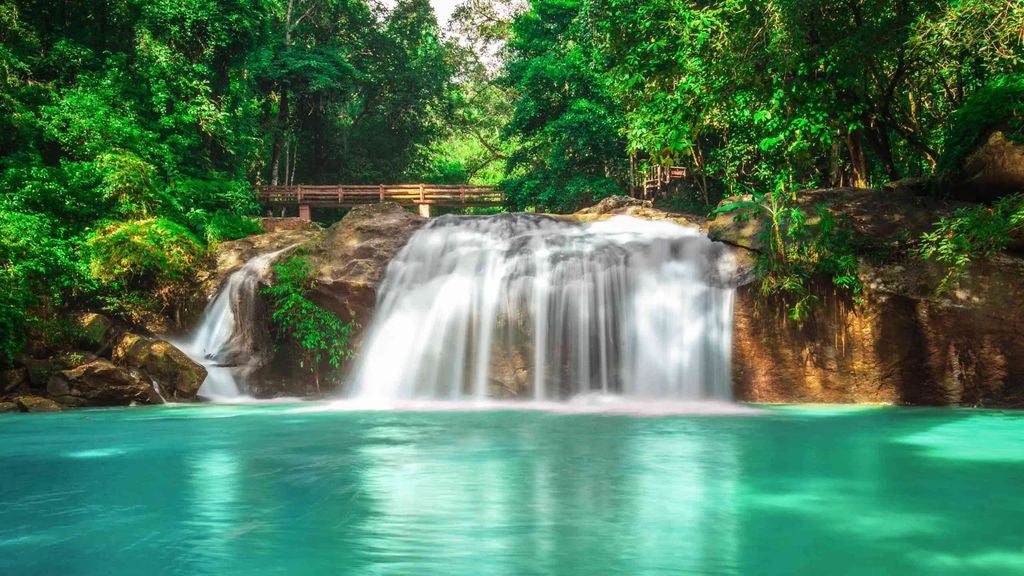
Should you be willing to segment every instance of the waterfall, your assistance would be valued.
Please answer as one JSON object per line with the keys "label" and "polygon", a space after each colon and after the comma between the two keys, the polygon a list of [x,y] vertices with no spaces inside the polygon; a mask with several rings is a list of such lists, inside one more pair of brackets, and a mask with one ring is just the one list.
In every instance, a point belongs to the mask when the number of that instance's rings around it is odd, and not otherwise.
{"label": "waterfall", "polygon": [[264,363],[268,350],[267,343],[262,341],[255,321],[258,316],[258,292],[271,264],[278,256],[292,247],[273,252],[262,254],[249,260],[238,270],[230,274],[203,312],[196,328],[186,339],[174,344],[193,360],[207,368],[207,376],[199,391],[200,396],[214,400],[230,400],[248,397],[247,377]]}
{"label": "waterfall", "polygon": [[390,264],[379,294],[377,309],[353,371],[348,396],[363,400],[433,399],[446,400],[513,398],[524,400],[564,400],[584,395],[620,395],[633,398],[685,400],[730,399],[733,283],[736,266],[731,248],[709,240],[701,232],[669,222],[652,222],[625,216],[584,224],[537,215],[506,214],[488,217],[441,216],[419,230]]}

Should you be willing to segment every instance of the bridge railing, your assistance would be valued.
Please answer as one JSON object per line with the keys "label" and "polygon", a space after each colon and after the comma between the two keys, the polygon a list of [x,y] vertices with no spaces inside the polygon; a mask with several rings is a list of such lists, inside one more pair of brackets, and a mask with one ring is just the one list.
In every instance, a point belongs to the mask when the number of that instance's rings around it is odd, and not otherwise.
{"label": "bridge railing", "polygon": [[496,206],[502,204],[503,196],[496,187],[464,185],[402,184],[398,185],[319,185],[259,186],[258,191],[258,198],[261,203],[271,205],[348,206],[391,201],[406,205],[473,206]]}

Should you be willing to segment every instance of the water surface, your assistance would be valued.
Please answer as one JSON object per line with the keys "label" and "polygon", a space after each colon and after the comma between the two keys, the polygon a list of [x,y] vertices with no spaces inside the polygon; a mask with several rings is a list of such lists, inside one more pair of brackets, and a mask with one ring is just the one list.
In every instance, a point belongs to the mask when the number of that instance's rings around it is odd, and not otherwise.
{"label": "water surface", "polygon": [[650,418],[515,411],[426,413],[394,412],[321,412],[286,406],[204,406],[80,411],[51,415],[5,415],[0,422],[0,574],[396,574],[511,575],[538,574],[1024,574],[1024,415],[964,410],[786,408],[759,415],[676,416]]}

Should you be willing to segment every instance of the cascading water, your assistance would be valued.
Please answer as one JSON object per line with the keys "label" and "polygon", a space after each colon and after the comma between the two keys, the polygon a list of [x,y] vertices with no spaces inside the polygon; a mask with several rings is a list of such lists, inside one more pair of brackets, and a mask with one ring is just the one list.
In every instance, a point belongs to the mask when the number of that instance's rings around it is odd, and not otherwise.
{"label": "cascading water", "polygon": [[622,216],[585,225],[537,215],[514,214],[489,217],[442,216],[420,229],[389,265],[374,317],[353,373],[349,395],[360,400],[434,399],[443,400],[504,398],[560,400],[593,393],[677,400],[730,399],[731,322],[735,260],[729,248],[706,238],[698,231],[667,222],[653,222]]}
{"label": "cascading water", "polygon": [[207,306],[200,318],[198,326],[186,340],[175,344],[194,361],[203,365],[207,370],[207,376],[198,393],[205,398],[217,400],[229,400],[247,397],[246,379],[264,360],[265,346],[261,345],[254,323],[257,316],[258,290],[272,262],[291,247],[254,257],[238,270],[230,275]]}

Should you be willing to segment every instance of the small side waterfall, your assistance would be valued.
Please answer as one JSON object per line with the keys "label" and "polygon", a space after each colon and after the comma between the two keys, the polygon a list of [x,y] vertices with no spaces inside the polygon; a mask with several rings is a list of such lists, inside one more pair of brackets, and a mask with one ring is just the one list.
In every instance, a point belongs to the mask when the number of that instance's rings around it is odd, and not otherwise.
{"label": "small side waterfall", "polygon": [[584,225],[525,213],[488,217],[444,216],[433,220],[417,232],[389,266],[372,323],[353,371],[349,396],[362,400],[436,399],[444,400],[504,398],[562,400],[589,394],[615,394],[636,398],[684,400],[731,399],[730,362],[735,263],[732,251],[695,230],[667,222],[653,222],[622,216]]}
{"label": "small side waterfall", "polygon": [[192,359],[206,367],[208,374],[198,393],[205,398],[216,400],[228,400],[248,397],[246,382],[248,376],[263,363],[267,351],[264,343],[260,342],[254,324],[257,315],[258,291],[273,261],[288,248],[256,256],[228,277],[201,315],[198,325],[188,338],[175,344]]}

